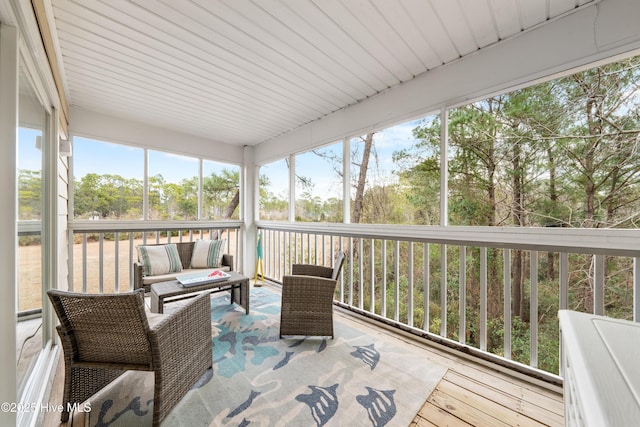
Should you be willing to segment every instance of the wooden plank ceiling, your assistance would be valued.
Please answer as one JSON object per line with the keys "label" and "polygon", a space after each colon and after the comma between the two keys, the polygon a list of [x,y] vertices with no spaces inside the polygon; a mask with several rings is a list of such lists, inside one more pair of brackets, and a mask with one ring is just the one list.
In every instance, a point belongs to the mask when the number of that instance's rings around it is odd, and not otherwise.
{"label": "wooden plank ceiling", "polygon": [[167,128],[231,144],[256,145],[407,81],[421,74],[537,26],[594,0],[108,0],[52,0],[65,88],[72,106]]}

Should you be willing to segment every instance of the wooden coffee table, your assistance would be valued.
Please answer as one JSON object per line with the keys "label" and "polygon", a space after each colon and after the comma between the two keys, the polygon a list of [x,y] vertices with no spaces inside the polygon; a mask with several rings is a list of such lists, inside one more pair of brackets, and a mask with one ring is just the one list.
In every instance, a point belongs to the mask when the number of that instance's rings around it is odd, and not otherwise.
{"label": "wooden coffee table", "polygon": [[230,291],[231,295],[231,303],[236,303],[245,308],[247,314],[249,314],[249,278],[238,273],[231,271],[227,273],[231,276],[227,280],[199,285],[185,288],[176,280],[155,283],[151,285],[151,312],[156,313],[163,313],[163,306],[165,299],[180,296],[189,297],[189,294],[196,294],[205,291],[213,293],[225,291]]}

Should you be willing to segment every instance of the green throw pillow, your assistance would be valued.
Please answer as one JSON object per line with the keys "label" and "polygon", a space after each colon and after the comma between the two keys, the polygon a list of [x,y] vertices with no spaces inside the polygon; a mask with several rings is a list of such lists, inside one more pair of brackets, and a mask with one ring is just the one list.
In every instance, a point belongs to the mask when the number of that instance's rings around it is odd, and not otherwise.
{"label": "green throw pillow", "polygon": [[221,267],[225,239],[220,240],[195,240],[190,267],[193,268],[216,268]]}
{"label": "green throw pillow", "polygon": [[142,245],[137,247],[139,261],[143,263],[146,274],[150,276],[178,272],[182,271],[182,264],[178,253],[176,244],[167,244],[163,245]]}

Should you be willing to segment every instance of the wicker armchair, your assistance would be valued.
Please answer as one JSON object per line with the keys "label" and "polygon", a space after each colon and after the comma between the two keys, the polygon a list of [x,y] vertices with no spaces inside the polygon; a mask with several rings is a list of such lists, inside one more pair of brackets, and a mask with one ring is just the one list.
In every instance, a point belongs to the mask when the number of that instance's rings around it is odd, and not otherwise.
{"label": "wicker armchair", "polygon": [[210,298],[208,294],[203,294],[172,314],[147,317],[144,306],[144,291],[140,290],[129,293],[92,295],[50,290],[48,294],[60,322],[57,330],[63,345],[65,365],[62,422],[69,420],[68,403],[81,403],[101,389],[127,370],[153,371],[155,376],[153,414],[153,426],[157,426],[212,364]]}
{"label": "wicker armchair", "polygon": [[281,312],[280,323],[280,339],[284,336],[329,336],[334,337],[333,318],[333,305],[334,293],[339,275],[341,271],[345,256],[343,252],[338,252],[335,257],[334,266],[329,267],[305,264],[293,264],[291,274],[283,277]]}

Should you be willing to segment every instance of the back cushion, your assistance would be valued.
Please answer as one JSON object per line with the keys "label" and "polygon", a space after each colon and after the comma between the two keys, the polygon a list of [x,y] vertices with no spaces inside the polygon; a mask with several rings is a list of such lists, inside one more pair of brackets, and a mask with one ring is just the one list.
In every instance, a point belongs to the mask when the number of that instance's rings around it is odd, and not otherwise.
{"label": "back cushion", "polygon": [[182,264],[178,253],[176,244],[166,244],[164,245],[142,245],[137,247],[139,261],[143,263],[145,271],[147,275],[155,275],[164,274],[182,271]]}
{"label": "back cushion", "polygon": [[195,242],[191,259],[191,268],[216,268],[221,266],[224,245],[225,239],[220,240],[196,240]]}

